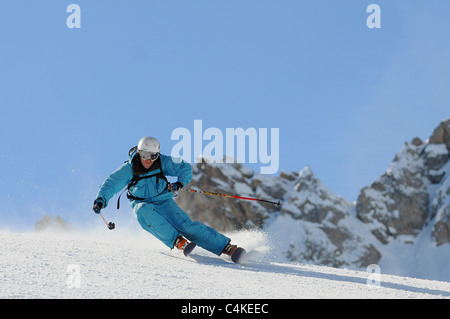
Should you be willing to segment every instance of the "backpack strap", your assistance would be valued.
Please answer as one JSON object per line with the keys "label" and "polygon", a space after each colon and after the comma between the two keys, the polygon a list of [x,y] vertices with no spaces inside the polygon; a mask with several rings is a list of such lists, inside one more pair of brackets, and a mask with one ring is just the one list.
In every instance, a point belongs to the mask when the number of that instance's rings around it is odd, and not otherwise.
{"label": "backpack strap", "polygon": [[128,155],[131,156],[132,153],[136,150],[137,150],[137,146],[133,146],[135,147],[132,147],[129,151]]}
{"label": "backpack strap", "polygon": [[166,186],[164,190],[162,191],[165,191],[168,187],[169,182],[168,181],[165,175],[162,170],[162,166],[159,173],[152,174],[144,176],[134,175],[131,181],[119,196],[117,203],[117,209],[121,208],[120,207],[120,199],[122,195],[126,190],[127,192],[127,198],[131,200],[145,200],[145,198],[141,198],[133,195],[130,190],[130,188],[134,186],[141,180],[151,178],[156,176],[157,178],[157,185],[162,177],[166,182]]}

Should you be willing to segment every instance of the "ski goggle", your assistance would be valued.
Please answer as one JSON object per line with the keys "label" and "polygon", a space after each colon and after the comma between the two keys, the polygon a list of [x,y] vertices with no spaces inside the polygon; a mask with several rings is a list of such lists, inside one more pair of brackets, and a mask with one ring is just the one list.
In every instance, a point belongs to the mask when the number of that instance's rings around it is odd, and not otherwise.
{"label": "ski goggle", "polygon": [[147,160],[149,159],[153,161],[157,160],[160,154],[159,152],[146,152],[148,151],[139,150],[140,157],[145,160]]}

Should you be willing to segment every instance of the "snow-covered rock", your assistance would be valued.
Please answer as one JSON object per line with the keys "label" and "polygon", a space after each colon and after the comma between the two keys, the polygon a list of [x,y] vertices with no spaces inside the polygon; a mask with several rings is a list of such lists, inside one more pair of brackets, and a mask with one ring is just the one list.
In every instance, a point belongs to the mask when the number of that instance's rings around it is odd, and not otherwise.
{"label": "snow-covered rock", "polygon": [[430,220],[434,223],[432,234],[432,238],[437,245],[450,244],[450,160],[450,118],[440,124],[434,131],[429,140],[427,156],[429,169],[429,179],[433,184],[430,188],[431,215]]}
{"label": "snow-covered rock", "polygon": [[357,212],[357,217],[365,223],[369,225],[373,234],[383,243],[387,243],[399,235],[418,235],[423,227],[428,215],[429,198],[427,172],[423,155],[424,145],[417,146],[412,143],[405,143],[404,147],[397,154],[387,172],[377,179],[369,186],[362,189],[358,198],[356,206]]}
{"label": "snow-covered rock", "polygon": [[431,239],[438,245],[450,242],[450,182],[448,178],[450,174],[450,134],[450,119],[442,122],[435,130],[427,142],[419,143],[416,138],[410,143],[405,143],[404,147],[397,153],[387,172],[377,179],[369,186],[362,189],[356,205],[357,216],[370,227],[372,232],[384,245],[402,235],[410,235],[409,241],[414,241],[417,236],[422,233],[427,223],[434,224]]}
{"label": "snow-covered rock", "polygon": [[292,229],[287,237],[283,233],[282,238],[288,238],[280,247],[280,253],[284,254],[289,261],[298,261],[337,267],[349,266],[366,267],[379,261],[381,255],[368,239],[372,236],[353,223],[354,218],[351,214],[352,204],[341,197],[336,195],[323,184],[313,173],[310,167],[305,167],[299,174],[293,187],[287,195],[286,201],[281,212],[267,228],[274,237],[281,237],[276,233],[281,230]]}

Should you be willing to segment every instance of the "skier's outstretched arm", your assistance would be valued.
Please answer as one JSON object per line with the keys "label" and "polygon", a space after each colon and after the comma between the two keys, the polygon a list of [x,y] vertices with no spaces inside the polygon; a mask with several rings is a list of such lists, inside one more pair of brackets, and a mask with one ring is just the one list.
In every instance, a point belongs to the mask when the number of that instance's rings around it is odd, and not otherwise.
{"label": "skier's outstretched arm", "polygon": [[110,174],[99,188],[97,196],[97,200],[103,201],[103,209],[107,206],[110,199],[117,193],[130,183],[133,176],[133,172],[132,169],[131,164],[127,162],[117,169],[117,170]]}

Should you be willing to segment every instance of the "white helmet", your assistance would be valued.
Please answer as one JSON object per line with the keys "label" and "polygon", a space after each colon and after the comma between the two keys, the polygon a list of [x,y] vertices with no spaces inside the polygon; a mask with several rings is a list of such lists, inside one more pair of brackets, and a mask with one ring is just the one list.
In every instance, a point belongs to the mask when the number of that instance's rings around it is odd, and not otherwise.
{"label": "white helmet", "polygon": [[143,137],[139,142],[137,148],[138,152],[143,159],[145,160],[150,159],[154,161],[159,157],[160,149],[160,144],[158,140],[156,138],[152,137]]}

